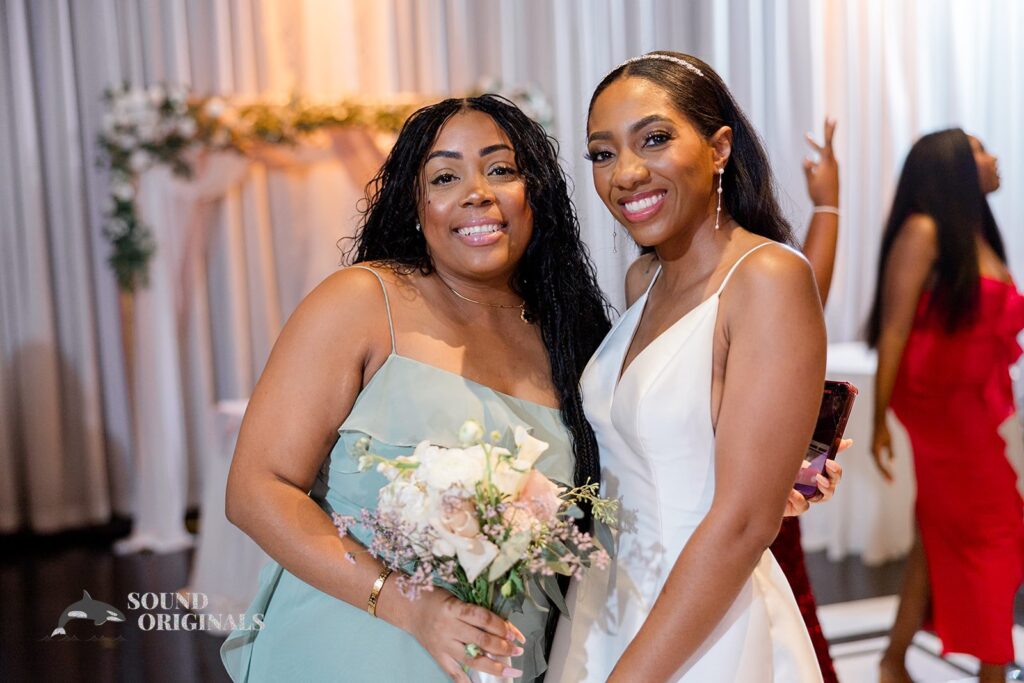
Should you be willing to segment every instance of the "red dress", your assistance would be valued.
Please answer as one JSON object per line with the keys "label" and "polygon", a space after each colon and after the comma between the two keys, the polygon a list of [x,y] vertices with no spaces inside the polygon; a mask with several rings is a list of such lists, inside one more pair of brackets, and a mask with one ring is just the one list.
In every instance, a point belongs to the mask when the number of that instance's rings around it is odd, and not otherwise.
{"label": "red dress", "polygon": [[802,547],[799,521],[798,517],[788,517],[784,519],[778,535],[770,547],[772,552],[785,574],[795,596],[815,650],[824,683],[839,683],[830,656],[828,642],[824,635],[816,613],[816,603],[806,569]]}
{"label": "red dress", "polygon": [[1009,367],[1022,353],[1015,336],[1024,326],[1024,299],[1012,284],[982,277],[978,302],[970,322],[949,335],[936,315],[928,311],[929,293],[923,293],[903,355],[891,405],[910,436],[917,482],[916,517],[928,565],[931,587],[933,624],[946,652],[968,653],[986,663],[1003,664],[1013,660],[1012,628],[1014,598],[1024,576],[1024,504],[1016,486],[1017,475],[1005,456],[1005,443],[996,430],[1015,411]]}

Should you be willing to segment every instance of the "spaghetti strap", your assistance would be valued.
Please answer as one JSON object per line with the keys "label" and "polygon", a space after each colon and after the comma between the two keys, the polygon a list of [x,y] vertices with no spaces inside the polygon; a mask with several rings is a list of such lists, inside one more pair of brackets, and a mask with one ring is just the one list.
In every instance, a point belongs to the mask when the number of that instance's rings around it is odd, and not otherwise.
{"label": "spaghetti strap", "polygon": [[725,278],[716,292],[716,296],[721,294],[724,290],[728,282],[741,263],[750,255],[763,247],[777,243],[770,241],[768,241],[755,246],[742,255],[733,265],[728,272]]}
{"label": "spaghetti strap", "polygon": [[645,291],[642,297],[647,297],[653,286],[660,275],[662,270],[661,264],[659,263],[656,271]]}
{"label": "spaghetti strap", "polygon": [[386,312],[391,341],[391,353],[395,355],[396,351],[395,334],[387,289],[381,276],[373,269],[369,267],[361,265],[353,265],[352,268],[358,268],[370,272],[379,281],[384,296]]}

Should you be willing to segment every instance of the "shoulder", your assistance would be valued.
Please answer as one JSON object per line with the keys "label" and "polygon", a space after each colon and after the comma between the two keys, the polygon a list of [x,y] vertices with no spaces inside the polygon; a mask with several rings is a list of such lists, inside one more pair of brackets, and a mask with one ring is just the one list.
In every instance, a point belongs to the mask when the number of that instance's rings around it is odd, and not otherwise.
{"label": "shoulder", "polygon": [[797,348],[809,349],[823,347],[825,338],[824,314],[812,267],[802,253],[788,246],[774,242],[768,242],[744,259],[729,282],[722,296],[723,318],[725,333],[730,340],[744,339],[748,349],[757,348],[764,352],[776,353],[785,347],[794,352]]}
{"label": "shoulder", "polygon": [[901,225],[895,241],[901,247],[910,251],[920,251],[927,254],[937,252],[938,246],[938,225],[932,216],[921,213],[915,213],[908,216]]}
{"label": "shoulder", "polygon": [[936,222],[932,216],[922,213],[912,213],[904,221],[901,227],[901,232],[911,236],[917,239],[936,241],[938,236],[938,227]]}
{"label": "shoulder", "polygon": [[625,279],[625,290],[627,306],[635,302],[643,293],[649,285],[657,270],[658,261],[654,253],[640,255],[628,268]]}
{"label": "shoulder", "polygon": [[765,241],[755,246],[756,250],[749,254],[737,270],[735,277],[739,279],[748,279],[753,280],[758,284],[764,284],[766,280],[777,279],[785,280],[806,277],[813,277],[813,271],[809,262],[803,253],[794,248],[784,244],[772,241]]}
{"label": "shoulder", "polygon": [[386,321],[385,286],[389,292],[397,287],[403,276],[384,264],[374,263],[348,267],[337,271],[327,277],[304,298],[295,311],[289,324],[328,333],[344,332],[347,337],[354,332],[364,332],[378,328],[382,321]]}
{"label": "shoulder", "polygon": [[738,267],[727,288],[733,291],[734,297],[759,308],[763,305],[775,306],[814,295],[817,299],[817,290],[812,266],[802,253],[784,244],[768,241],[747,256]]}

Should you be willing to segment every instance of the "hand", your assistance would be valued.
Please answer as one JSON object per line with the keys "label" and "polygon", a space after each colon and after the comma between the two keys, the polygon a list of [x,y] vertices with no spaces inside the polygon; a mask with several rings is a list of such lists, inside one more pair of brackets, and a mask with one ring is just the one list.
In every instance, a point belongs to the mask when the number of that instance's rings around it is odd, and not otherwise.
{"label": "hand", "polygon": [[[405,621],[401,626],[415,637],[453,681],[469,683],[466,667],[497,676],[516,677],[523,675],[521,671],[507,667],[504,663],[492,659],[486,655],[497,657],[518,656],[524,651],[512,641],[525,644],[525,637],[515,626],[486,609],[463,602],[446,590],[436,588],[432,591],[423,592],[417,600],[407,603]],[[466,651],[466,645],[475,645],[482,653],[472,658]]]}
{"label": "hand", "polygon": [[893,455],[891,447],[891,436],[887,425],[884,419],[876,422],[872,442],[872,454],[877,468],[882,476],[888,483],[894,481],[892,470]]}
{"label": "hand", "polygon": [[807,186],[807,192],[815,206],[830,206],[839,207],[839,171],[838,164],[833,152],[833,138],[836,124],[835,120],[831,120],[826,117],[824,127],[824,144],[818,144],[810,133],[805,134],[807,141],[818,155],[817,162],[810,158],[806,158],[803,163]]}
{"label": "hand", "polygon": [[[809,503],[818,503],[830,501],[843,475],[843,469],[841,465],[834,460],[826,460],[825,465],[825,473],[816,475],[816,481],[819,493],[808,500]],[[841,452],[847,449],[853,443],[852,439],[843,439],[837,452]]]}
{"label": "hand", "polygon": [[[826,502],[831,499],[843,475],[843,467],[834,460],[825,460],[825,474],[816,474],[816,483],[820,492],[808,500],[799,492],[794,489],[790,491],[783,517],[799,516],[808,510],[811,503]],[[853,439],[842,439],[837,452],[842,452],[850,447],[853,443]]]}

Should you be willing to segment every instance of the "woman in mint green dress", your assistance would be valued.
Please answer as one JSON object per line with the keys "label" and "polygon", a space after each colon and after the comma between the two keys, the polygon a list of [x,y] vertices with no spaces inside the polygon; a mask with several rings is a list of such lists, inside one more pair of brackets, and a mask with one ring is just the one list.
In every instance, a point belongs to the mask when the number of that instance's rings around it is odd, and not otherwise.
{"label": "woman in mint green dress", "polygon": [[[227,515],[277,560],[265,568],[250,614],[263,616],[261,630],[233,632],[222,647],[222,658],[234,681],[469,681],[465,668],[531,682],[543,675],[551,618],[530,603],[507,622],[438,588],[411,602],[400,595],[392,578],[380,583],[382,564],[364,551],[366,537],[339,538],[329,513],[358,515],[361,508],[373,508],[384,478],[374,471],[358,472],[353,444],[368,436],[374,454],[405,455],[422,439],[444,446],[457,446],[456,429],[469,417],[499,431],[521,423],[551,446],[537,466],[553,479],[576,485],[598,479],[597,446],[582,413],[577,383],[579,374],[609,328],[604,302],[582,243],[553,141],[517,108],[496,96],[441,101],[412,115],[371,187],[368,206],[354,249],[355,266],[330,276],[300,304],[278,339],[245,414],[228,482]],[[475,644],[494,657],[513,656],[511,669],[485,656],[468,659],[465,645]],[[378,597],[374,616],[368,610],[371,593]]]}

